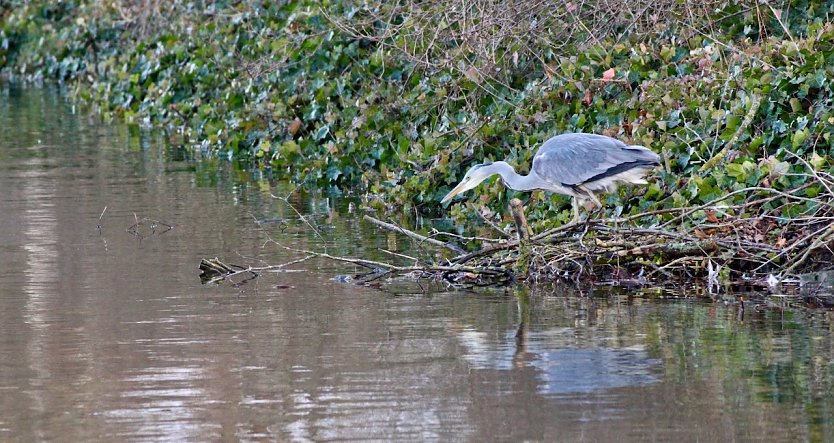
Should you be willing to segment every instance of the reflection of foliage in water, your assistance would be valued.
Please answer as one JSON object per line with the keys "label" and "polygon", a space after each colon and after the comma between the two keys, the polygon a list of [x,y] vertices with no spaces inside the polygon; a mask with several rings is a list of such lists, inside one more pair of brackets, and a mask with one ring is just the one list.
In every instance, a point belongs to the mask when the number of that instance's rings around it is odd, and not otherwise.
{"label": "reflection of foliage in water", "polygon": [[[480,349],[471,357],[474,365],[509,370],[519,366],[511,340],[517,331],[519,315],[525,318],[530,342],[526,350],[537,367],[546,370],[546,366],[534,352],[557,354],[559,350],[596,350],[639,349],[649,358],[662,362],[658,368],[661,383],[674,385],[679,395],[677,401],[682,412],[703,404],[706,395],[710,408],[716,408],[732,420],[749,425],[761,420],[778,420],[794,433],[818,440],[834,432],[834,418],[829,412],[834,409],[834,398],[830,394],[834,388],[834,345],[829,332],[832,324],[830,314],[803,310],[779,312],[773,311],[757,312],[749,306],[742,320],[736,318],[736,306],[706,302],[695,299],[657,300],[650,297],[599,294],[588,297],[549,295],[543,291],[527,295],[521,293],[521,315],[512,303],[495,303],[495,310],[478,309],[462,315],[453,330],[470,335],[479,334]],[[651,378],[637,377],[632,379],[634,385]],[[635,367],[640,374],[644,373],[649,368]],[[605,387],[606,381],[600,379],[600,386]]]}
{"label": "reflection of foliage in water", "polygon": [[771,403],[779,403],[805,416],[803,427],[807,427],[813,435],[825,431],[830,434],[832,427],[830,412],[834,406],[834,400],[830,395],[834,378],[831,364],[834,348],[829,332],[831,321],[827,313],[817,313],[808,311],[782,312],[767,311],[763,313],[747,312],[743,322],[737,321],[735,307],[720,305],[707,306],[686,302],[673,309],[653,314],[650,319],[659,332],[655,337],[666,362],[667,376],[684,383],[694,377],[718,382],[728,401],[725,406],[738,413],[745,413]]}

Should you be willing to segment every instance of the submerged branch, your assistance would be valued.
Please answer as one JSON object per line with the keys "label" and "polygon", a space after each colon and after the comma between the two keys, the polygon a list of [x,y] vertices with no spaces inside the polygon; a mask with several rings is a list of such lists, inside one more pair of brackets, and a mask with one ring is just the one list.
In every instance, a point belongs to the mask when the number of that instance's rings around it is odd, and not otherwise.
{"label": "submerged branch", "polygon": [[427,243],[445,248],[457,253],[463,253],[464,250],[454,245],[421,235],[399,226],[379,220],[368,215],[364,215],[363,219],[378,226],[392,231],[400,233],[418,241]]}

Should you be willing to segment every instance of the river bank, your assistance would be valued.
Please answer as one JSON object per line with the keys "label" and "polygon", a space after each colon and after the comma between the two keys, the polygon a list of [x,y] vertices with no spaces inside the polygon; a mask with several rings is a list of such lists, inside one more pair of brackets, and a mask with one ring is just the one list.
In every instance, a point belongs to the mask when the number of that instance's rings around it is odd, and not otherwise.
{"label": "river bank", "polygon": [[[540,142],[562,131],[604,133],[652,148],[664,161],[647,186],[606,197],[604,219],[628,219],[637,228],[658,227],[703,245],[688,269],[706,270],[710,260],[737,276],[805,273],[829,268],[832,203],[833,92],[827,79],[834,78],[834,27],[830,2],[810,1],[783,11],[757,1],[728,2],[708,10],[693,4],[631,4],[626,10],[606,10],[596,3],[565,4],[553,11],[519,7],[510,24],[492,9],[468,10],[454,2],[433,2],[407,7],[375,3],[297,1],[265,5],[250,1],[204,8],[182,1],[139,5],[110,0],[64,1],[4,2],[0,14],[0,71],[12,79],[62,82],[76,101],[108,117],[165,128],[172,142],[219,157],[244,159],[294,182],[310,186],[337,186],[364,195],[366,205],[386,213],[438,214],[438,202],[472,163],[505,158],[524,172]],[[496,180],[476,188],[473,203],[455,203],[444,212],[463,226],[485,219],[512,237],[512,222],[505,205],[515,195]],[[571,218],[567,198],[536,195],[526,214],[536,233],[559,227]],[[638,260],[662,268],[681,258],[653,251]],[[637,250],[627,242],[613,254]]]}

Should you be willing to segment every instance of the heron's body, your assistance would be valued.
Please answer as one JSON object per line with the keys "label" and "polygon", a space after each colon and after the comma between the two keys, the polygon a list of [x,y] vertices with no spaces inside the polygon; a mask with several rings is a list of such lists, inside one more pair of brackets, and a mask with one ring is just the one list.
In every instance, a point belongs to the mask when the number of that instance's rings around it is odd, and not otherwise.
{"label": "heron's body", "polygon": [[637,145],[628,145],[614,138],[595,134],[573,133],[554,136],[545,142],[534,156],[530,173],[525,176],[517,174],[509,164],[503,161],[473,166],[458,185],[443,198],[442,202],[448,201],[456,195],[473,188],[490,176],[497,174],[503,178],[507,187],[519,191],[540,189],[573,197],[575,219],[579,216],[578,205],[590,202],[599,208],[601,205],[594,192],[613,192],[621,184],[643,184],[647,183],[643,177],[646,173],[659,164],[659,156],[647,148]]}

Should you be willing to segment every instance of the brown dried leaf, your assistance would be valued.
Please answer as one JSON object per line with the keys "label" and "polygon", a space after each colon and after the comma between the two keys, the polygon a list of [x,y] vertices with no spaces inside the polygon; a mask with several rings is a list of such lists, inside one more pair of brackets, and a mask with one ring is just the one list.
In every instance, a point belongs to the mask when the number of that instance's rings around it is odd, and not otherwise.
{"label": "brown dried leaf", "polygon": [[288,129],[289,133],[293,136],[295,136],[300,129],[302,125],[302,123],[300,119],[299,118],[295,118],[290,124]]}
{"label": "brown dried leaf", "polygon": [[709,210],[707,211],[706,216],[707,221],[711,223],[719,223],[719,219],[716,216],[714,210]]}

